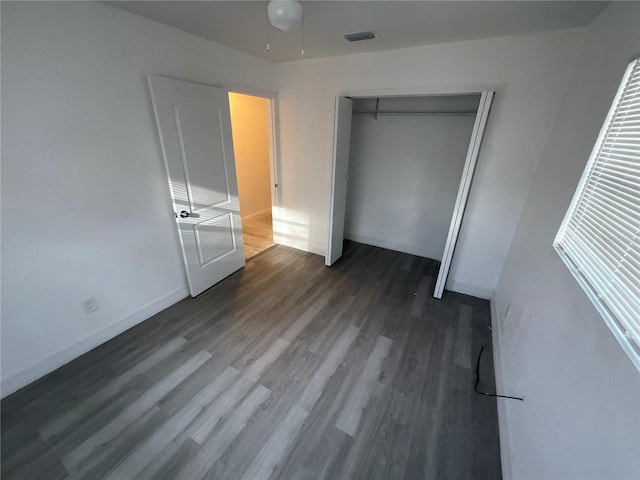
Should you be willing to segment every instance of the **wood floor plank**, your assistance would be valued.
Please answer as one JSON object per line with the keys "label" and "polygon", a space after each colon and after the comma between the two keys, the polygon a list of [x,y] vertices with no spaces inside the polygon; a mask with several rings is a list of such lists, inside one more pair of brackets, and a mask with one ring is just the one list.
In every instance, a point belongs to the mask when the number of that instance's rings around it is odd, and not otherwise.
{"label": "wood floor plank", "polygon": [[[36,433],[37,437],[34,441],[22,446],[17,453],[9,457],[2,457],[2,478],[16,478],[21,479],[42,478],[44,474],[50,470],[54,472],[60,471],[60,466],[65,473],[64,477],[68,475],[68,470],[63,466],[62,456],[74,448],[94,432],[100,429],[110,422],[116,415],[139,397],[139,392],[131,389],[127,389],[119,394],[114,400],[60,437],[44,442]],[[4,447],[1,453],[5,454]]]}
{"label": "wood floor plank", "polygon": [[256,387],[246,398],[229,416],[224,422],[220,429],[203,445],[198,454],[194,459],[190,461],[188,467],[178,475],[185,479],[199,480],[205,477],[206,473],[211,467],[231,444],[238,434],[246,425],[250,417],[255,413],[259,406],[265,402],[271,393],[270,390],[259,384]]}
{"label": "wood floor plank", "polygon": [[297,338],[300,334],[327,303],[331,296],[327,294],[320,297],[299,317],[294,322],[281,337],[289,342],[291,342]]}
{"label": "wood floor plank", "polygon": [[457,321],[457,325],[456,334],[458,338],[455,344],[454,363],[459,366],[469,369],[471,369],[471,355],[472,319],[474,309],[470,306],[463,304],[461,304],[459,308],[459,313]]}
{"label": "wood floor plank", "polygon": [[82,460],[91,454],[93,450],[116,436],[138,417],[143,414],[165,395],[201,366],[211,355],[207,352],[200,351],[151,388],[142,396],[124,410],[111,422],[86,440],[63,458],[63,463],[68,470],[73,472]]}
{"label": "wood floor plank", "polygon": [[205,407],[219,395],[239,376],[239,372],[231,367],[227,367],[220,376],[201,390],[176,413],[156,429],[154,433],[139,446],[105,478],[116,480],[124,478],[134,478],[146,467],[149,462],[172,443],[182,433],[201,412]]}
{"label": "wood floor plank", "polygon": [[129,424],[116,436],[103,443],[88,456],[79,463],[70,474],[71,478],[85,479],[102,478],[104,474],[112,470],[129,451],[135,445],[149,435],[161,418],[160,408],[155,404]]}
{"label": "wood floor plank", "polygon": [[288,415],[277,427],[242,477],[243,480],[269,479],[275,466],[283,460],[285,453],[298,433],[303,423],[307,416],[307,412],[293,404]]}
{"label": "wood floor plank", "polygon": [[290,345],[288,341],[278,338],[269,349],[238,378],[210,407],[206,408],[199,418],[199,422],[193,428],[189,430],[188,435],[199,444],[203,443],[205,439],[215,427],[221,418],[229,412],[256,383],[266,368],[273,363],[282,352]]}
{"label": "wood floor plank", "polygon": [[396,450],[403,446],[402,442],[397,442],[398,437],[406,437],[408,426],[402,422],[402,413],[407,407],[405,394],[395,391],[387,386],[378,383],[378,388],[381,393],[375,396],[379,400],[362,414],[364,427],[370,429],[370,433],[361,435],[362,448],[357,457],[349,461],[352,466],[352,472],[349,476],[354,478],[358,477],[364,479],[385,479],[390,477],[394,464]]}
{"label": "wood floor plank", "polygon": [[62,379],[58,385],[55,380],[58,376],[47,376],[43,378],[41,387],[33,390],[31,395],[10,415],[3,414],[2,421],[3,432],[8,433],[14,426],[23,427],[25,422],[31,425],[38,424],[44,424],[59,415],[64,413],[76,404],[77,398],[89,395],[97,388],[101,387],[104,381],[111,380],[115,375],[106,363],[91,358],[91,365],[85,369],[79,368],[77,372],[71,374],[71,378]]}
{"label": "wood floor plank", "polygon": [[136,476],[136,480],[174,480],[180,478],[180,473],[192,460],[199,452],[200,446],[191,439],[187,437],[183,437],[175,440],[160,454],[149,463],[145,469]]}
{"label": "wood floor plank", "polygon": [[327,343],[334,340],[333,335],[342,333],[345,324],[349,324],[349,317],[345,314],[353,304],[355,300],[355,296],[348,296],[345,300],[344,295],[341,294],[342,301],[334,301],[334,298],[330,302],[330,307],[323,317],[325,320],[314,334],[307,348],[311,352],[316,354],[325,348]]}
{"label": "wood floor plank", "polygon": [[407,454],[405,465],[405,476],[407,480],[415,478],[425,478],[432,479],[436,478],[436,471],[437,459],[442,448],[446,448],[442,441],[442,428],[447,385],[450,380],[447,375],[440,374],[443,372],[449,372],[453,353],[454,329],[447,325],[440,325],[433,334],[437,342],[441,344],[441,349],[431,349],[427,365],[425,388],[423,395],[414,398],[414,407],[407,410],[408,418],[412,423],[411,441]]}
{"label": "wood floor plank", "polygon": [[[498,478],[500,474],[500,445],[499,438],[494,434],[492,426],[496,425],[498,421],[497,412],[497,405],[494,398],[478,395],[476,400],[471,405],[473,456],[471,469],[474,478],[478,479],[487,478]],[[493,360],[493,353],[491,345],[491,321],[489,312],[484,309],[476,307],[474,311],[471,348],[472,356],[472,363],[474,367],[482,346],[486,346],[480,365],[480,373],[483,386],[488,391],[495,391],[495,380],[493,374],[494,369]],[[503,401],[507,402],[512,400],[499,399],[496,401]]]}
{"label": "wood floor plank", "polygon": [[358,428],[362,412],[375,385],[381,369],[382,363],[390,348],[392,341],[386,337],[378,336],[375,346],[356,385],[346,402],[343,410],[336,422],[336,427],[349,435],[354,436]]}
{"label": "wood floor plank", "polygon": [[181,337],[177,337],[159,348],[144,359],[134,367],[125,372],[89,397],[76,407],[65,414],[56,418],[39,429],[40,435],[45,441],[72,425],[76,419],[85,417],[114,395],[121,391],[128,382],[147,371],[161,360],[173,353],[187,341]]}
{"label": "wood floor plank", "polygon": [[231,444],[207,473],[206,478],[235,479],[241,478],[260,451],[267,442],[277,425],[281,423],[290,411],[290,402],[272,391],[269,397],[248,420],[246,426],[238,434]]}
{"label": "wood floor plank", "polygon": [[463,367],[453,364],[449,373],[453,381],[447,386],[447,400],[444,410],[444,418],[445,428],[441,440],[448,448],[441,449],[437,464],[437,472],[436,477],[459,478],[469,472],[473,456],[471,435],[461,435],[471,424],[471,398],[466,392],[465,385],[469,383],[468,373]]}
{"label": "wood floor plank", "polygon": [[334,344],[325,357],[325,359],[316,371],[299,398],[296,402],[298,406],[308,412],[310,412],[319,398],[329,379],[335,372],[337,368],[344,358],[347,351],[359,333],[359,328],[353,326],[349,326],[338,340]]}
{"label": "wood floor plank", "polygon": [[496,399],[473,393],[474,363],[482,345],[488,345],[481,363],[482,384],[488,389],[494,389],[489,302],[446,290],[441,300],[432,299],[431,290],[440,265],[437,261],[346,241],[342,259],[329,269],[317,255],[277,246],[256,255],[239,271],[197,297],[185,299],[1,401],[1,473],[3,479],[59,478],[128,480],[139,479],[211,478],[236,479],[246,477],[304,480],[501,478]]}
{"label": "wood floor plank", "polygon": [[318,359],[316,355],[305,349],[303,340],[298,340],[288,348],[268,370],[264,373],[260,379],[260,383],[270,389],[274,396],[293,402],[293,399],[298,398],[302,391],[309,382],[318,365]]}
{"label": "wood floor plank", "polygon": [[411,307],[410,312],[411,316],[420,317],[430,296],[430,292],[433,281],[433,278],[425,275],[421,279],[416,292]]}
{"label": "wood floor plank", "polygon": [[363,421],[356,435],[350,435],[354,438],[349,448],[335,464],[331,476],[337,478],[367,478],[367,473],[371,472],[372,459],[369,453],[373,444],[377,439],[376,433],[388,408],[388,403],[391,397],[392,390],[387,386],[376,381],[372,386],[369,399],[361,413]]}
{"label": "wood floor plank", "polygon": [[335,421],[350,390],[351,385],[348,380],[348,370],[344,365],[340,365],[337,369],[335,374],[331,376],[322,394],[309,414],[295,443],[288,457],[274,474],[275,478],[288,479],[309,479],[338,478],[331,474],[333,466],[340,454],[350,446],[353,438],[334,427]]}

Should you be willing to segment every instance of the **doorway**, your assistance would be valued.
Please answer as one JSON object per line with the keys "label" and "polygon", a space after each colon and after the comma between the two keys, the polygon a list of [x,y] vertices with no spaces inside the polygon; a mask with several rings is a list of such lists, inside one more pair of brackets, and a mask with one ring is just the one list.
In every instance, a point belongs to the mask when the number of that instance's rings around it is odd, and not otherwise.
{"label": "doorway", "polygon": [[[277,126],[277,94],[269,92],[243,91],[228,85],[216,86],[159,76],[149,75],[148,81],[154,114],[157,126],[186,274],[191,296],[195,297],[210,287],[243,267],[247,258],[253,257],[273,245],[272,206],[278,203],[276,166],[278,157]],[[238,183],[242,183],[242,192],[238,191]],[[234,150],[234,138],[238,146]],[[247,225],[243,235],[243,223]]]}
{"label": "doorway", "polygon": [[272,100],[264,97],[229,91],[229,102],[238,188],[245,260],[252,258],[273,246],[272,193],[273,178],[272,163],[272,142],[271,138]]}
{"label": "doorway", "polygon": [[433,294],[437,299],[442,296],[450,267],[493,95],[491,91],[439,94],[374,97],[362,95],[341,96],[335,99],[334,147],[326,266],[330,266],[341,257],[344,238],[359,242],[434,259],[441,263]]}

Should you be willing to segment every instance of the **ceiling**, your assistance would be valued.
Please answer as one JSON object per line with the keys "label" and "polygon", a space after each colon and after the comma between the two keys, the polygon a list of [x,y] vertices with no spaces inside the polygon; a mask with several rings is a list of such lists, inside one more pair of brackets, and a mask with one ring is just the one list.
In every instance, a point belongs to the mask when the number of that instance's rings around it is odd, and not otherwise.
{"label": "ceiling", "polygon": [[[304,59],[401,48],[406,47],[529,33],[556,29],[586,26],[609,2],[589,1],[390,1],[303,1],[304,17]],[[273,28],[269,29],[271,47],[270,52],[266,52],[266,1],[109,1],[105,3],[253,55],[275,62],[301,59],[301,29],[285,33]],[[344,33],[374,29],[380,35],[376,39],[349,44],[343,37]]]}

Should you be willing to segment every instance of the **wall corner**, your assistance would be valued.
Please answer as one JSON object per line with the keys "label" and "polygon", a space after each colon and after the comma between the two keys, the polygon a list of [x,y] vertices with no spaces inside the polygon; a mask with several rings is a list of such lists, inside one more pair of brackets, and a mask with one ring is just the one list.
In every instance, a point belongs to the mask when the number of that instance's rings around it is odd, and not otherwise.
{"label": "wall corner", "polygon": [[[511,444],[509,428],[508,414],[505,402],[497,397],[497,406],[499,433],[501,463],[502,469],[502,479],[509,480],[513,478],[512,467],[512,463]],[[499,315],[495,293],[490,300],[490,305],[493,353],[495,383],[497,392],[505,391],[505,384],[503,366],[501,359],[501,339],[499,323]]]}

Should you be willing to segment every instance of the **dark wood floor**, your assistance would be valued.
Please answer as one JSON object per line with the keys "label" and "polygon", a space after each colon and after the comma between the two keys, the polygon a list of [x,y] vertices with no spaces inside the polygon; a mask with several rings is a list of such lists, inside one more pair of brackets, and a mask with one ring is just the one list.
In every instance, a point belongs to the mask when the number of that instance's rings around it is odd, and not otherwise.
{"label": "dark wood floor", "polygon": [[[488,302],[447,292],[440,302],[430,297],[438,262],[363,245],[348,243],[344,258],[332,268],[325,268],[321,257],[278,246],[253,258],[245,268],[195,299],[186,299],[2,401],[2,475],[3,479],[64,478],[182,478],[315,479],[380,478],[495,479],[501,477],[495,399],[473,394],[475,360],[481,345],[491,343]],[[487,388],[494,386],[490,349],[484,357],[480,373]]]}

